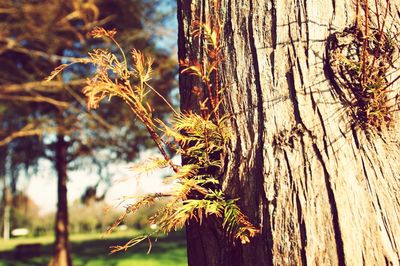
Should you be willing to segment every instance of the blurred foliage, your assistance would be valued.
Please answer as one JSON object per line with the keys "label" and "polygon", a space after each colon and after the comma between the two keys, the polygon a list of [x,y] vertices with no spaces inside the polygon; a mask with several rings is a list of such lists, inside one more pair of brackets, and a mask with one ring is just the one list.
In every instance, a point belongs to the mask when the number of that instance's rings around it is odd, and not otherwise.
{"label": "blurred foliage", "polygon": [[75,200],[69,209],[70,209],[69,213],[70,231],[72,233],[86,233],[101,232],[105,232],[106,228],[118,217],[118,213],[105,203],[101,202],[92,201],[87,204],[82,204],[80,200]]}
{"label": "blurred foliage", "polygon": [[[0,5],[0,175],[3,186],[11,186],[16,196],[18,178],[20,171],[26,171],[27,178],[34,172],[41,158],[54,161],[57,135],[62,135],[68,145],[67,163],[70,170],[89,169],[98,173],[100,179],[94,188],[102,181],[108,183],[108,178],[113,174],[107,171],[107,166],[114,161],[130,161],[142,150],[152,145],[146,137],[145,129],[134,120],[128,109],[115,101],[110,101],[100,111],[88,113],[80,92],[86,81],[86,77],[93,72],[92,66],[74,66],[53,82],[46,83],[42,80],[59,64],[68,62],[72,59],[86,56],[87,51],[97,47],[106,48],[112,51],[117,48],[110,43],[88,38],[88,33],[96,26],[101,26],[109,29],[118,28],[123,47],[138,48],[158,59],[155,68],[153,83],[160,89],[160,93],[169,98],[171,90],[176,86],[177,69],[175,59],[161,46],[154,43],[157,39],[153,33],[156,28],[165,33],[164,26],[170,15],[162,6],[175,6],[174,0],[50,0],[42,1],[20,0],[1,0]],[[109,221],[103,216],[95,216],[101,203],[91,205],[88,211],[92,216],[75,222],[82,225],[72,225],[78,232],[83,228],[104,227]],[[31,221],[37,225],[31,225],[35,232],[47,232],[52,225],[53,218],[36,217]],[[157,108],[157,116],[168,116],[167,107],[157,98],[150,99]],[[73,205],[81,212],[76,214],[76,218],[86,212],[86,208]],[[99,225],[89,219],[94,217],[99,220],[106,219]],[[22,225],[25,218],[21,217],[15,220]],[[17,211],[19,207],[15,205],[15,215],[19,215]],[[75,215],[72,210],[71,221]]]}
{"label": "blurred foliage", "polygon": [[[2,155],[7,154],[10,162],[8,175],[36,164],[41,157],[53,160],[55,134],[65,134],[69,147],[68,161],[71,170],[92,165],[96,167],[100,176],[106,173],[101,169],[112,160],[132,160],[140,150],[152,144],[145,139],[144,129],[133,120],[127,109],[114,101],[110,101],[99,113],[89,114],[79,93],[85,82],[85,77],[92,72],[91,67],[73,67],[59,79],[49,84],[42,82],[43,78],[47,76],[56,65],[67,62],[72,58],[85,56],[88,50],[98,47],[107,47],[111,50],[116,49],[111,44],[88,38],[87,34],[94,26],[101,25],[108,28],[118,28],[123,43],[128,47],[137,47],[160,59],[155,67],[154,83],[161,89],[161,93],[167,97],[176,84],[175,77],[177,72],[175,60],[165,50],[156,48],[153,36],[147,27],[157,25],[161,27],[170,14],[164,13],[155,7],[169,1],[147,0],[111,0],[85,1],[79,0],[61,1],[57,0],[39,1],[17,1],[5,0],[0,3],[0,95],[0,140],[13,136],[3,149]],[[165,114],[167,110],[162,102],[154,98],[154,104],[158,107],[159,115]],[[0,159],[0,164],[5,165],[5,157]]]}
{"label": "blurred foliage", "polygon": [[[143,128],[133,122],[132,118],[124,107],[112,101],[97,114],[88,114],[80,95],[80,90],[85,82],[84,78],[92,71],[90,67],[75,66],[55,82],[48,84],[41,82],[57,64],[68,62],[71,58],[84,56],[88,50],[98,47],[107,47],[112,50],[116,48],[110,44],[88,38],[87,33],[96,25],[119,29],[122,43],[129,47],[136,47],[158,58],[153,81],[164,95],[168,96],[170,90],[175,86],[176,64],[165,51],[156,48],[151,34],[145,26],[150,25],[161,25],[166,16],[154,8],[161,1],[118,0],[108,1],[9,1],[1,1],[0,8],[0,61],[0,104],[5,111],[1,115],[0,139],[21,130],[29,124],[43,132],[33,135],[46,135],[48,141],[57,132],[69,137],[70,162],[82,155],[94,159],[93,150],[113,147],[113,159],[132,159],[142,146],[146,146],[151,143],[144,140]],[[164,105],[158,98],[153,98],[160,114],[166,112]],[[43,155],[43,148],[34,153],[32,150],[29,158],[36,158]],[[30,146],[39,148],[40,139],[33,138]],[[52,157],[52,145],[47,146],[47,157]],[[25,158],[14,158],[18,162],[23,162]]]}
{"label": "blurred foliage", "polygon": [[[11,225],[12,225],[11,229],[22,228],[26,228],[29,230],[29,234],[33,236],[42,235],[50,233],[53,229],[54,225],[54,219],[53,214],[40,215],[39,211],[40,207],[27,195],[21,191],[17,191],[11,199],[13,208],[11,209],[10,218]],[[0,207],[1,214],[4,210],[4,199],[2,199]],[[0,221],[1,225],[4,221]]]}
{"label": "blurred foliage", "polygon": [[38,220],[39,216],[39,207],[25,194],[19,191],[13,198],[13,204],[14,208],[12,210],[12,222],[13,228],[24,228],[29,227],[29,228],[33,227],[33,221]]}
{"label": "blurred foliage", "polygon": [[[111,206],[104,202],[100,202],[93,200],[90,201],[85,204],[76,199],[70,207],[69,215],[70,229],[70,233],[91,233],[95,232],[100,233],[105,233],[108,228],[113,224],[122,213],[122,211],[115,208],[116,207]],[[130,216],[125,220],[123,225],[126,225],[129,229],[142,230],[149,230],[148,218],[156,213],[158,208],[165,203],[160,202],[155,206],[151,206],[150,208],[141,210],[133,215]],[[122,226],[120,230],[124,231],[126,229]]]}
{"label": "blurred foliage", "polygon": [[[69,207],[69,226],[71,234],[92,233],[105,233],[108,228],[112,225],[123,212],[123,211],[112,206],[102,201],[91,200],[83,204],[78,198]],[[41,214],[39,206],[25,193],[18,191],[13,198],[13,207],[11,211],[11,219],[12,229],[21,228],[27,228],[32,236],[40,236],[52,234],[54,227],[54,213]],[[148,218],[156,213],[157,209],[166,203],[160,202],[149,208],[143,209],[132,215],[127,218],[124,223],[129,229],[142,230],[149,230]],[[0,201],[0,212],[2,212],[4,207],[3,201]],[[120,230],[125,231],[124,226]],[[3,223],[0,220],[0,225]]]}

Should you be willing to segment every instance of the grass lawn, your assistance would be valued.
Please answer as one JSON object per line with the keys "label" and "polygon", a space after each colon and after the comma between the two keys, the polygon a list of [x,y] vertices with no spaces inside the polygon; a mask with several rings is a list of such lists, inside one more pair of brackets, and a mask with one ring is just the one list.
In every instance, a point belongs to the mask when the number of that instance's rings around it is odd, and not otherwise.
{"label": "grass lawn", "polygon": [[[118,232],[110,236],[105,237],[98,234],[71,235],[71,242],[72,256],[74,266],[170,266],[180,266],[187,265],[186,246],[184,233],[180,232],[175,233],[163,238],[159,238],[157,242],[153,244],[152,249],[149,255],[146,254],[149,246],[147,241],[129,249],[125,252],[108,255],[110,246],[123,244],[130,240],[130,236],[135,236],[124,232]],[[49,262],[52,252],[53,237],[41,237],[39,238],[28,238],[12,239],[6,242],[0,239],[0,266],[45,266]],[[41,255],[33,257],[16,258],[14,250],[15,246],[24,243],[42,243]]]}

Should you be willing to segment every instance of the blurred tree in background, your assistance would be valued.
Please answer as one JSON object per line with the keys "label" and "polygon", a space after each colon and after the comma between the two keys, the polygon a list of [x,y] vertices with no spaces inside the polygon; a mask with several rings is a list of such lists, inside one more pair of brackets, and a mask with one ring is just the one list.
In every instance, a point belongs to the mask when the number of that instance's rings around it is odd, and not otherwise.
{"label": "blurred tree in background", "polygon": [[18,192],[13,198],[12,219],[11,223],[12,223],[14,227],[19,228],[32,228],[32,221],[39,219],[39,207],[29,196],[22,192]]}
{"label": "blurred tree in background", "polygon": [[[120,214],[114,209],[106,203],[102,201],[90,201],[90,203],[84,204],[77,198],[70,207],[70,226],[71,232],[76,233],[86,233],[103,232],[117,219]],[[107,215],[104,214],[107,212]]]}
{"label": "blurred tree in background", "polygon": [[[30,234],[36,235],[48,231],[49,227],[48,226],[54,219],[49,219],[49,217],[41,216],[39,206],[26,194],[20,191],[14,194],[14,195],[10,193],[9,195],[12,206],[9,211],[9,215],[10,223],[14,228],[24,228],[28,229]],[[3,214],[4,211],[4,207],[8,207],[5,203],[0,206],[0,210]],[[45,222],[44,218],[48,219],[50,222]],[[0,223],[3,226],[4,219]],[[44,230],[46,223],[47,225],[46,230]]]}
{"label": "blurred tree in background", "polygon": [[[69,62],[72,58],[83,57],[93,48],[106,46],[110,49],[117,49],[110,44],[90,39],[88,33],[96,26],[119,29],[119,42],[126,48],[137,48],[157,58],[153,83],[164,96],[168,97],[171,90],[175,85],[176,68],[175,60],[161,47],[156,47],[154,31],[157,26],[162,26],[169,14],[161,12],[161,6],[168,6],[168,0],[75,0],[19,1],[5,0],[0,2],[0,102],[0,174],[4,189],[3,193],[4,203],[8,203],[6,196],[9,189],[15,195],[17,191],[17,182],[20,170],[33,171],[41,158],[52,161],[58,178],[58,201],[55,225],[56,238],[53,265],[71,265],[68,243],[67,174],[68,170],[95,165],[101,178],[107,179],[104,169],[111,161],[128,160],[134,158],[141,149],[150,145],[145,136],[144,129],[133,121],[129,111],[113,101],[96,113],[87,113],[80,91],[85,83],[85,77],[92,72],[91,66],[73,66],[57,80],[47,83],[42,80],[58,65]],[[159,107],[160,115],[165,115],[167,109],[159,99],[154,99],[153,106]]]}

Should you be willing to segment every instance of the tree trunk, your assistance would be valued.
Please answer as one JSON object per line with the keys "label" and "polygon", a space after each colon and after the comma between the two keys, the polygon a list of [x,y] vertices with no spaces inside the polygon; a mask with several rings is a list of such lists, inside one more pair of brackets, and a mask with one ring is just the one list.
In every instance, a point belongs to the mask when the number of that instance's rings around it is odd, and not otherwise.
{"label": "tree trunk", "polygon": [[5,175],[4,177],[3,200],[4,205],[3,208],[3,238],[4,240],[8,240],[10,239],[11,223],[10,225],[11,215],[11,207],[12,197],[10,189],[8,188],[5,179],[6,181]]}
{"label": "tree trunk", "polygon": [[3,187],[3,197],[2,201],[4,205],[3,204],[2,222],[1,226],[3,235],[2,236],[4,240],[9,240],[10,236],[10,231],[11,227],[10,223],[11,217],[11,209],[12,197],[10,189],[8,183],[7,185],[6,169],[7,149],[3,147],[0,147],[0,179],[2,179]]}
{"label": "tree trunk", "polygon": [[[194,223],[187,225],[189,265],[397,265],[400,260],[400,146],[398,141],[399,125],[394,125],[390,132],[371,138],[364,131],[351,126],[351,121],[335,89],[332,75],[327,70],[327,40],[329,35],[354,24],[355,10],[353,1],[343,0],[330,1],[256,0],[221,0],[220,16],[223,24],[223,49],[224,59],[220,69],[223,83],[227,88],[225,94],[225,111],[232,116],[232,138],[227,157],[227,163],[223,186],[227,194],[233,198],[240,197],[240,207],[261,230],[261,234],[252,240],[250,244],[232,246],[216,233],[214,223],[209,221],[200,226]],[[186,1],[178,0],[179,42],[179,59],[200,58],[199,43],[190,35],[190,24],[196,19],[207,20],[212,9],[209,0]],[[196,104],[191,91],[196,82],[192,76],[180,75],[180,88],[182,109],[187,110]],[[391,15],[397,16],[398,1],[392,1]]]}
{"label": "tree trunk", "polygon": [[55,149],[55,165],[58,177],[58,200],[56,217],[55,226],[55,236],[56,238],[55,243],[54,254],[52,259],[49,265],[54,266],[71,266],[72,264],[69,245],[68,220],[67,184],[67,155],[68,143],[64,139],[64,135],[58,135],[56,144]]}

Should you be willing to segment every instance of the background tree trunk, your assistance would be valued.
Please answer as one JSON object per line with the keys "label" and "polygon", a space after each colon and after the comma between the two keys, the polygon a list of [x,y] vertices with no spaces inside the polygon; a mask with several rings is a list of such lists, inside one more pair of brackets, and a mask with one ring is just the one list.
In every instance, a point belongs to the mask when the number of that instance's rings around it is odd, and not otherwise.
{"label": "background tree trunk", "polygon": [[[251,244],[230,246],[217,234],[212,220],[201,225],[189,224],[187,228],[189,265],[399,265],[400,255],[400,169],[399,128],[396,124],[391,132],[369,139],[364,132],[351,126],[351,121],[333,86],[332,78],[326,70],[327,60],[326,46],[328,35],[355,24],[355,7],[353,1],[341,0],[332,1],[221,0],[220,15],[223,23],[224,61],[220,67],[223,85],[227,87],[225,95],[226,112],[232,115],[232,139],[228,154],[226,175],[223,185],[229,196],[241,198],[240,203],[243,210],[261,230],[261,235],[252,240]],[[200,58],[199,43],[193,39],[190,33],[190,23],[197,18],[203,21],[209,18],[211,1],[205,0],[190,1],[178,0],[179,37],[179,59],[190,58]],[[180,75],[181,108],[186,111],[196,104],[190,88],[197,83],[192,76]],[[398,19],[398,1],[393,1],[390,13]],[[391,25],[392,16],[386,24]]]}
{"label": "background tree trunk", "polygon": [[9,240],[10,238],[11,224],[10,225],[11,215],[11,209],[12,197],[10,189],[7,187],[6,182],[6,177],[4,176],[3,200],[4,205],[3,208],[3,221],[2,225],[3,229],[3,240]]}
{"label": "background tree trunk", "polygon": [[9,240],[10,236],[11,227],[10,223],[12,198],[11,191],[9,186],[7,183],[6,168],[7,152],[7,148],[3,147],[0,147],[0,178],[2,181],[2,205],[3,203],[2,210],[2,219],[1,224],[2,234],[3,240]]}
{"label": "background tree trunk", "polygon": [[49,265],[54,266],[71,266],[72,264],[69,245],[68,222],[68,213],[67,190],[67,154],[68,144],[65,140],[63,134],[57,136],[57,140],[55,148],[55,159],[56,169],[58,177],[58,198],[56,218],[55,225],[55,236],[56,238],[54,248],[54,254],[52,260]]}

